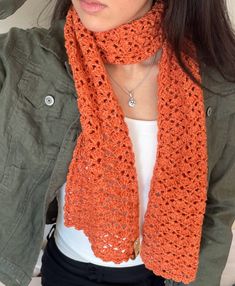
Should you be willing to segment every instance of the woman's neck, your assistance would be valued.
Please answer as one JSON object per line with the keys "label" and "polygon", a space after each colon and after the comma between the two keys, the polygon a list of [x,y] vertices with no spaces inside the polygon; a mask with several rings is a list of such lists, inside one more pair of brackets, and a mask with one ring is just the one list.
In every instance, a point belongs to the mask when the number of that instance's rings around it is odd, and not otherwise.
{"label": "woman's neck", "polygon": [[107,67],[110,69],[117,71],[119,71],[130,74],[140,70],[143,70],[147,68],[147,69],[152,66],[156,64],[156,62],[158,59],[158,54],[152,56],[146,60],[135,64],[120,65],[110,64],[106,64],[106,68]]}
{"label": "woman's neck", "polygon": [[[116,65],[108,64],[105,66],[108,73],[110,77],[110,81],[119,103],[125,115],[125,116],[136,119],[147,120],[156,120],[157,116],[156,107],[156,103],[157,83],[156,79],[158,71],[158,67],[157,63],[161,55],[161,51],[159,51],[156,56],[157,57],[153,56],[145,61],[136,64],[124,65]],[[127,103],[128,101],[128,94],[121,89],[125,89],[131,91],[132,89],[136,100],[137,100],[137,104],[134,108],[130,108]],[[112,79],[113,79],[118,83],[119,87],[114,83]]]}

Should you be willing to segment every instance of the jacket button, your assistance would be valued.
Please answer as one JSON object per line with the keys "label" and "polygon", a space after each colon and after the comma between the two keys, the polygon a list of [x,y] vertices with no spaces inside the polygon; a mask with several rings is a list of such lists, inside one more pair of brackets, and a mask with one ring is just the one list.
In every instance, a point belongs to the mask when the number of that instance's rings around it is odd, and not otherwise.
{"label": "jacket button", "polygon": [[211,108],[213,107],[209,106],[206,111],[207,118],[208,116],[209,118],[212,114],[213,109]]}
{"label": "jacket button", "polygon": [[45,104],[48,106],[53,106],[53,105],[55,101],[54,97],[52,96],[46,96],[45,99]]}

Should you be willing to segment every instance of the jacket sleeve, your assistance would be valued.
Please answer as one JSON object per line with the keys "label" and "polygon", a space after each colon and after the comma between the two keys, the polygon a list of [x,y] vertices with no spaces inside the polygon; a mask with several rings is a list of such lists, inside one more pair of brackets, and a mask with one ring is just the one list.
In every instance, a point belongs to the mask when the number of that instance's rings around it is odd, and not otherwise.
{"label": "jacket sleeve", "polygon": [[0,20],[1,20],[5,19],[11,15],[16,12],[16,10],[22,6],[26,1],[27,0],[0,0]]}
{"label": "jacket sleeve", "polygon": [[[5,19],[11,15],[16,12],[16,10],[20,8],[26,1],[27,0],[0,0],[0,20],[1,20]],[[5,76],[4,67],[4,63],[3,65],[4,59],[4,49],[6,48],[7,34],[0,34],[0,91],[1,91]]]}
{"label": "jacket sleeve", "polygon": [[222,155],[212,171],[209,183],[206,213],[204,219],[199,266],[196,280],[188,285],[192,286],[204,286],[208,285],[213,286],[219,286],[222,274],[226,264],[230,249],[232,240],[232,226],[235,219],[235,111],[231,116],[230,114],[229,126],[227,134],[227,140]]}

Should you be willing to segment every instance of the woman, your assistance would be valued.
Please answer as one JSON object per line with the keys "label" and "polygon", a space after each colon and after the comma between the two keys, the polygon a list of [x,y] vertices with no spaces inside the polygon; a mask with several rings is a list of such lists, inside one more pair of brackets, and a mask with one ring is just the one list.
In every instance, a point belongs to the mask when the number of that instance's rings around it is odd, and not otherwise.
{"label": "woman", "polygon": [[[46,214],[49,205],[56,197],[58,201],[58,213],[55,232],[48,236],[48,242],[42,260],[42,284],[46,286],[53,285],[164,285],[202,285],[218,286],[231,244],[231,226],[235,217],[235,138],[234,119],[235,109],[234,58],[235,44],[224,1],[171,1],[133,0],[107,1],[74,0],[70,1],[58,1],[50,31],[38,28],[26,30],[12,29],[0,38],[1,52],[0,73],[1,99],[1,189],[1,239],[0,280],[8,285],[28,285],[41,245]],[[3,2],[2,18],[6,17],[25,1]]]}

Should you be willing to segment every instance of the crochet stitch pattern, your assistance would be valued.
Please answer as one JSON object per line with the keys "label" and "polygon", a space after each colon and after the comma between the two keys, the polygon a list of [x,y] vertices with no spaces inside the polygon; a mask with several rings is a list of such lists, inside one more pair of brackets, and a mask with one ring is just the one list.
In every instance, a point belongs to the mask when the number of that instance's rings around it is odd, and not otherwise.
{"label": "crochet stitch pattern", "polygon": [[[133,244],[139,236],[139,198],[135,158],[124,115],[109,81],[104,63],[119,64],[132,64],[146,60],[162,48],[162,54],[159,64],[157,104],[158,120],[158,143],[156,160],[151,181],[148,204],[144,219],[143,236],[140,255],[146,267],[156,274],[175,281],[187,283],[195,280],[198,266],[200,245],[207,195],[207,143],[203,93],[201,88],[195,84],[181,68],[172,50],[164,37],[161,25],[164,7],[162,2],[157,2],[150,11],[141,18],[106,32],[92,32],[87,30],[81,22],[75,9],[72,5],[67,15],[64,31],[66,49],[71,67],[78,97],[77,101],[82,129],[78,139],[68,171],[64,211],[65,225],[83,231],[88,237],[95,255],[105,261],[120,263],[134,257]],[[182,52],[182,58],[197,79],[201,81],[198,62]],[[188,42],[192,50],[196,53],[194,45]]]}

